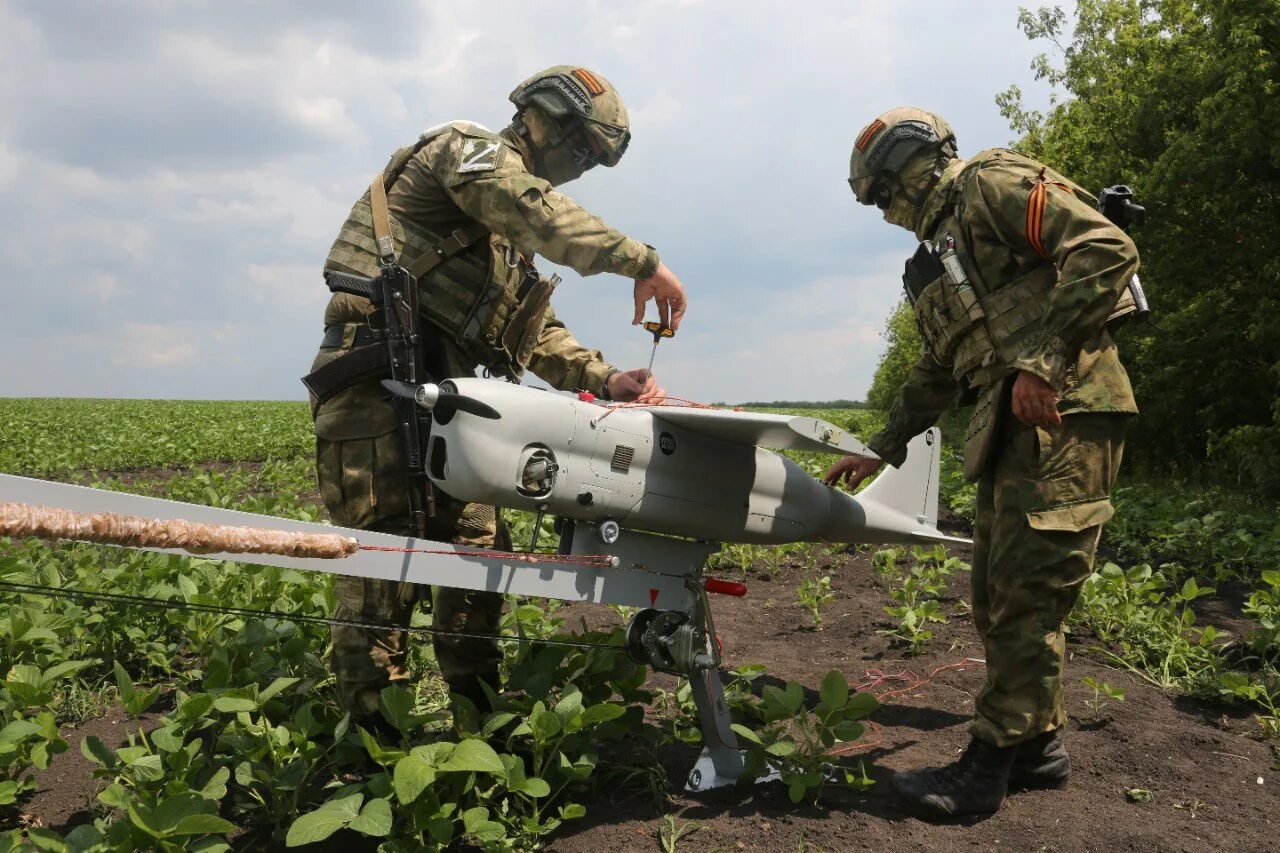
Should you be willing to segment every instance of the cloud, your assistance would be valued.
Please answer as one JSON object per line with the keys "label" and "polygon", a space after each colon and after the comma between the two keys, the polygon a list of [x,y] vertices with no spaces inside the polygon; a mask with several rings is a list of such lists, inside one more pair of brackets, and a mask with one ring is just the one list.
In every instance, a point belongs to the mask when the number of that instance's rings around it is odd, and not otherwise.
{"label": "cloud", "polygon": [[118,329],[115,335],[99,342],[104,356],[115,365],[125,367],[137,364],[146,367],[169,367],[191,362],[199,352],[197,345],[172,327],[137,322],[126,324]]}
{"label": "cloud", "polygon": [[[0,260],[13,320],[0,339],[0,360],[41,368],[0,374],[0,393],[302,398],[298,380],[315,354],[326,296],[319,269],[346,211],[394,149],[438,122],[464,117],[497,129],[511,117],[506,95],[518,81],[543,66],[573,61],[598,69],[620,88],[632,111],[635,140],[620,168],[598,169],[566,190],[611,224],[657,247],[689,288],[692,304],[687,325],[657,356],[662,378],[677,395],[708,399],[854,397],[864,393],[883,345],[877,333],[898,295],[900,269],[913,240],[852,201],[844,181],[850,140],[872,115],[899,103],[923,103],[948,115],[966,152],[1004,143],[1010,135],[991,98],[1009,82],[1029,83],[1032,46],[1015,30],[1016,3],[888,2],[676,2],[531,4],[496,0],[484,5],[292,0],[267,5],[237,0],[42,3],[30,0],[0,5],[6,47],[0,62]],[[564,270],[556,308],[579,337],[626,366],[647,363],[651,341],[630,325],[630,283],[604,275],[584,280]]]}

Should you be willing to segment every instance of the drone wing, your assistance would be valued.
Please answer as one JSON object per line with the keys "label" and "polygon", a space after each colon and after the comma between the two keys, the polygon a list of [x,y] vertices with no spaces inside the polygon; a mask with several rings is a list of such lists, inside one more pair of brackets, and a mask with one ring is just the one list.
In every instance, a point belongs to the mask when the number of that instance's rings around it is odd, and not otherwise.
{"label": "drone wing", "polygon": [[650,410],[654,418],[689,431],[734,442],[772,449],[812,451],[843,455],[854,454],[875,455],[846,431],[826,421],[812,417],[694,408],[659,407]]}

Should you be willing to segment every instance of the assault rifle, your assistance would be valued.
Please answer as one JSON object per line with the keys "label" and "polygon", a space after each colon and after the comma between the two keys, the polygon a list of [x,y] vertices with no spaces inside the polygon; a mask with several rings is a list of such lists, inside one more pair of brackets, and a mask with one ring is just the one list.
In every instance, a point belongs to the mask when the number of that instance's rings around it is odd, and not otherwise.
{"label": "assault rifle", "polygon": [[[334,272],[326,272],[325,281],[331,291],[351,294],[369,299],[378,308],[369,325],[375,342],[354,349],[304,379],[321,400],[332,393],[335,386],[350,384],[353,376],[359,378],[390,372],[391,381],[418,387],[427,381],[420,342],[419,288],[417,279],[400,265],[383,266],[379,277],[369,278]],[[409,483],[410,514],[414,528],[425,535],[427,519],[434,514],[434,492],[425,470],[425,442],[431,416],[411,400],[392,394],[391,402],[397,414],[406,454]]]}

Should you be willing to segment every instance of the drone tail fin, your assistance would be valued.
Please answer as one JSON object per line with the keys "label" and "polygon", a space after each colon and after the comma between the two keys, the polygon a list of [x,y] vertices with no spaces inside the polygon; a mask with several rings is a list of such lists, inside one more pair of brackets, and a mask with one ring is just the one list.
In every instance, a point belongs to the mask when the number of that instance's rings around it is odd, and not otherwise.
{"label": "drone tail fin", "polygon": [[937,530],[941,448],[941,431],[934,426],[909,442],[906,460],[901,467],[886,469],[862,491],[855,496],[844,494],[839,495],[847,504],[842,511],[833,514],[833,523],[827,532],[827,538],[834,541],[890,543],[971,542],[966,539],[947,535]]}

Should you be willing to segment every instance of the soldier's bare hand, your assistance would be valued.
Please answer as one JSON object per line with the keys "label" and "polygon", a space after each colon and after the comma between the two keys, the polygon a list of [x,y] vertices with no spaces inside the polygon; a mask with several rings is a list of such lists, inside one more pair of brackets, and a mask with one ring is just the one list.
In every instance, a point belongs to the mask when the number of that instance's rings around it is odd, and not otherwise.
{"label": "soldier's bare hand", "polygon": [[855,489],[867,478],[876,472],[884,464],[882,459],[854,454],[842,457],[830,467],[823,478],[823,482],[830,486],[838,486],[843,478],[845,488],[851,490]]}
{"label": "soldier's bare hand", "polygon": [[687,299],[684,287],[680,281],[666,265],[660,261],[655,274],[647,279],[635,281],[634,292],[634,301],[635,311],[632,325],[638,325],[643,321],[646,303],[651,299],[656,302],[661,324],[674,330],[678,328],[687,306]]}
{"label": "soldier's bare hand", "polygon": [[1015,417],[1026,426],[1056,426],[1062,423],[1061,416],[1057,409],[1058,395],[1051,385],[1036,375],[1025,371],[1020,371],[1015,381],[1012,394],[1012,407]]}
{"label": "soldier's bare hand", "polygon": [[610,399],[617,402],[633,402],[660,406],[667,396],[665,390],[657,384],[656,378],[652,372],[646,369],[636,369],[628,371],[620,371],[611,375],[606,383]]}

